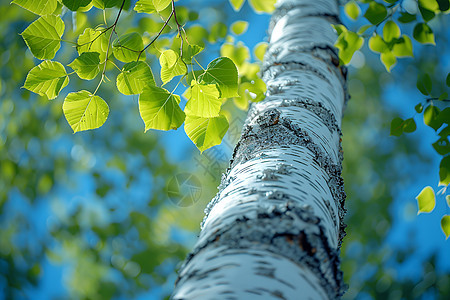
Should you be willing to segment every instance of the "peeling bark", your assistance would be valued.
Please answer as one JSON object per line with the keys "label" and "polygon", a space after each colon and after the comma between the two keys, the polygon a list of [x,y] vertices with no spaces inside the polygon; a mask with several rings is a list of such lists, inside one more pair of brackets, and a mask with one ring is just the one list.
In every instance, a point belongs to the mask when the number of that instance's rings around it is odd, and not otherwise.
{"label": "peeling bark", "polygon": [[336,50],[333,46],[336,36],[330,24],[339,22],[337,0],[279,0],[270,25],[270,42],[263,66],[262,76],[268,87],[266,100],[252,105],[228,169],[224,175],[217,195],[207,206],[199,240],[181,268],[172,299],[248,299],[257,298],[290,299],[339,299],[346,289],[339,266],[339,250],[344,234],[345,195],[342,178],[341,119],[348,96],[346,88],[346,68],[340,66]]}

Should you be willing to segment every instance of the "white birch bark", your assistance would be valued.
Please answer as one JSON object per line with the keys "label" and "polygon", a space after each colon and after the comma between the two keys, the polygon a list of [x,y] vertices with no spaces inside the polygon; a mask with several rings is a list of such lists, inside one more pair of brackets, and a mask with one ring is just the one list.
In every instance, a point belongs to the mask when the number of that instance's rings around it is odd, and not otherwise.
{"label": "white birch bark", "polygon": [[341,137],[340,126],[346,99],[345,69],[338,66],[337,53],[333,46],[336,35],[330,24],[338,22],[338,4],[336,0],[279,0],[270,25],[270,45],[265,57],[262,75],[268,87],[266,100],[252,106],[246,121],[241,138],[236,147],[229,168],[223,178],[217,195],[208,206],[198,242],[181,269],[172,299],[336,299],[343,294],[345,287],[339,267],[339,248],[344,232],[343,217],[345,196],[341,174],[342,151],[340,144]]}

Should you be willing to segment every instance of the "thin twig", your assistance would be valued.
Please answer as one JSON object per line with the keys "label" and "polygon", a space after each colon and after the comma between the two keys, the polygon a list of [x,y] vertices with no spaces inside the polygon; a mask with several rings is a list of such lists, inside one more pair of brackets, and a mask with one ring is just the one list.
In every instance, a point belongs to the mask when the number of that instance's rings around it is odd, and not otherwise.
{"label": "thin twig", "polygon": [[105,77],[106,70],[109,53],[111,44],[112,38],[113,33],[115,33],[115,29],[117,25],[118,21],[124,6],[125,2],[125,0],[123,0],[122,4],[120,8],[117,16],[115,21],[112,26],[107,30],[112,29],[112,30],[109,37],[107,50],[105,59],[104,66],[102,74],[101,79],[96,89],[93,94],[94,95],[95,95],[99,88]]}
{"label": "thin twig", "polygon": [[143,48],[140,52],[138,56],[137,61],[139,61],[141,54],[150,46],[157,40],[162,33],[165,28],[168,24],[171,18],[174,14],[174,10],[172,10],[171,14],[169,16],[158,33],[148,45]]}

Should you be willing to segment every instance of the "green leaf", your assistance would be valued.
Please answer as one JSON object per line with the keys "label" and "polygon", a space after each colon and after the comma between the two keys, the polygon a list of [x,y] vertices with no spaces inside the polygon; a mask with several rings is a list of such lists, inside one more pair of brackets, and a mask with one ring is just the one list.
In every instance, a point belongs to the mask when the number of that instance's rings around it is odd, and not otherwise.
{"label": "green leaf", "polygon": [[418,23],[414,28],[413,33],[413,37],[419,42],[423,44],[431,44],[435,45],[435,41],[433,32],[431,28],[425,23]]}
{"label": "green leaf", "polygon": [[408,23],[412,22],[416,20],[416,15],[410,14],[406,12],[400,12],[401,16],[398,19],[399,22],[404,23]]}
{"label": "green leaf", "polygon": [[383,64],[388,72],[390,72],[393,66],[396,64],[397,60],[395,56],[392,52],[385,52],[380,54],[380,59]]}
{"label": "green leaf", "polygon": [[436,130],[440,128],[442,124],[443,123],[439,122],[438,118],[440,111],[437,107],[433,105],[429,105],[425,110],[424,113],[424,123],[430,127]]}
{"label": "green leaf", "polygon": [[186,116],[179,106],[180,98],[179,96],[171,94],[165,89],[155,86],[145,86],[144,90],[139,97],[139,109],[141,117],[145,124],[145,132],[150,129],[165,130],[176,129],[182,125]]}
{"label": "green leaf", "polygon": [[339,57],[344,64],[349,64],[354,53],[362,47],[364,42],[364,39],[355,33],[350,31],[346,31],[341,33],[337,40],[335,45],[339,50]]}
{"label": "green leaf", "polygon": [[246,0],[229,0],[230,2],[230,3],[235,11],[239,11],[240,10],[242,6],[245,1]]}
{"label": "green leaf", "polygon": [[435,17],[435,13],[432,11],[427,9],[420,5],[419,6],[419,10],[425,22],[427,22],[431,20]]}
{"label": "green leaf", "polygon": [[222,45],[220,52],[221,56],[230,58],[237,66],[241,67],[244,62],[250,58],[250,52],[248,48],[241,42],[239,42],[238,45],[229,44],[227,43]]}
{"label": "green leaf", "polygon": [[384,40],[388,43],[395,39],[399,38],[401,33],[400,30],[400,29],[397,24],[393,21],[390,20],[386,22],[383,28],[383,36]]}
{"label": "green leaf", "polygon": [[357,34],[360,35],[362,34],[370,28],[374,26],[371,24],[367,24],[362,26],[358,29]]}
{"label": "green leaf", "polygon": [[154,7],[153,2],[152,0],[139,0],[135,5],[134,10],[138,12],[139,13],[146,13],[151,14],[156,12],[156,8]]}
{"label": "green leaf", "polygon": [[405,57],[410,56],[408,57],[413,57],[413,47],[411,39],[406,35],[403,35],[402,37],[396,40],[393,46],[392,53],[397,57]]}
{"label": "green leaf", "polygon": [[61,63],[52,61],[43,61],[42,63],[30,70],[27,76],[24,86],[27,89],[42,96],[42,95],[46,95],[49,99],[53,99],[57,97],[59,93],[69,82],[69,78],[64,67]]}
{"label": "green leaf", "polygon": [[421,113],[423,110],[423,105],[420,103],[416,105],[415,108],[415,109],[417,113]]}
{"label": "green leaf", "polygon": [[359,7],[355,2],[351,1],[352,2],[348,2],[344,7],[345,12],[348,17],[354,20],[356,20],[361,12]]}
{"label": "green leaf", "polygon": [[439,9],[439,8],[438,4],[436,0],[418,0],[419,6],[420,6],[424,8],[433,12],[437,12]]}
{"label": "green leaf", "polygon": [[449,10],[450,6],[450,1],[448,0],[437,0],[437,1],[439,8],[440,11],[444,12],[448,10]]}
{"label": "green leaf", "polygon": [[444,215],[441,220],[441,228],[443,231],[446,237],[447,240],[450,235],[450,215]]}
{"label": "green leaf", "polygon": [[144,51],[140,56],[140,52],[144,47],[142,37],[136,32],[132,32],[119,37],[119,38],[114,41],[113,46],[113,51],[115,58],[123,62],[129,62],[136,61],[139,56],[139,60],[145,60],[146,55]]}
{"label": "green leaf", "polygon": [[201,152],[213,146],[220,144],[229,127],[228,121],[225,116],[222,115],[218,117],[210,118],[204,118],[195,116],[191,116],[187,115],[185,125],[185,131],[188,136],[194,143]]}
{"label": "green leaf", "polygon": [[72,11],[77,11],[80,7],[84,7],[90,4],[92,0],[62,0],[63,4]]}
{"label": "green leaf", "polygon": [[64,114],[69,124],[75,133],[79,131],[83,131],[101,127],[105,122],[109,113],[109,108],[106,102],[98,96],[96,96],[87,91],[82,91],[68,94],[65,100],[64,99],[63,110]]}
{"label": "green leaf", "polygon": [[275,6],[276,0],[249,0],[250,5],[255,11],[255,12],[259,13],[263,12],[267,13],[271,13],[275,10]]}
{"label": "green leaf", "polygon": [[95,30],[90,28],[86,28],[82,34],[78,37],[77,44],[77,50],[79,55],[85,52],[96,52],[100,53],[99,58],[102,63],[106,60],[106,53],[108,45],[108,40],[105,34],[100,31],[105,29]]}
{"label": "green leaf", "polygon": [[403,119],[396,117],[391,121],[390,134],[392,136],[401,136],[403,132]]}
{"label": "green leaf", "polygon": [[235,21],[231,26],[231,30],[234,34],[239,35],[240,35],[246,32],[248,28],[248,22],[244,21]]}
{"label": "green leaf", "polygon": [[146,62],[140,61],[131,62],[124,65],[121,72],[117,77],[116,83],[118,89],[122,94],[126,95],[141,94],[146,86],[155,86],[156,84],[151,70],[149,66]]}
{"label": "green leaf", "polygon": [[68,66],[72,68],[77,74],[81,79],[90,80],[96,77],[100,71],[100,57],[99,59],[100,54],[97,52],[84,52],[77,58],[71,63]]}
{"label": "green leaf", "polygon": [[60,41],[65,27],[63,22],[59,16],[50,15],[46,15],[41,17],[28,26],[21,34],[27,45],[35,57],[39,59],[53,59],[60,46]]}
{"label": "green leaf", "polygon": [[445,92],[441,94],[438,99],[439,100],[441,101],[447,99],[448,98],[448,94],[449,93]]}
{"label": "green leaf", "polygon": [[428,95],[431,93],[432,87],[432,82],[430,77],[426,72],[425,74],[419,75],[417,81],[416,86],[423,95]]}
{"label": "green leaf", "polygon": [[171,2],[171,0],[152,0],[153,4],[153,5],[156,9],[159,12],[165,9]]}
{"label": "green leaf", "polygon": [[417,127],[415,122],[413,118],[408,118],[410,119],[406,119],[403,124],[403,131],[407,133],[411,133],[415,131]]}
{"label": "green leaf", "polygon": [[264,58],[264,56],[267,50],[268,46],[268,44],[264,42],[260,42],[262,43],[258,43],[253,49],[253,52],[255,57],[262,62]]}
{"label": "green leaf", "polygon": [[183,50],[183,61],[187,64],[192,64],[192,61],[193,57],[203,51],[204,48],[202,46],[196,45],[187,45],[186,49]]}
{"label": "green leaf", "polygon": [[228,30],[227,25],[222,22],[216,22],[211,28],[210,33],[208,37],[209,42],[214,43],[221,39],[225,38]]}
{"label": "green leaf", "polygon": [[164,85],[171,80],[176,76],[183,75],[187,73],[187,68],[184,62],[180,58],[178,54],[174,51],[169,49],[165,51],[161,54],[159,59],[161,67],[161,79]]}
{"label": "green leaf", "polygon": [[446,201],[449,208],[450,206],[450,195],[447,195],[446,197]]}
{"label": "green leaf", "polygon": [[372,1],[370,3],[368,8],[364,15],[365,18],[371,23],[375,25],[376,25],[383,21],[386,16],[387,16],[387,12],[386,7],[382,4]]}
{"label": "green leaf", "polygon": [[435,194],[433,189],[429,185],[422,190],[416,198],[418,203],[418,214],[423,213],[428,213],[433,211],[435,207]]}
{"label": "green leaf", "polygon": [[49,15],[53,13],[56,9],[58,4],[57,0],[15,0],[10,3],[12,3],[18,5],[38,15]]}
{"label": "green leaf", "polygon": [[220,93],[217,88],[216,84],[200,84],[192,80],[191,86],[186,92],[186,97],[188,101],[185,108],[185,114],[192,116],[197,116],[207,118],[219,116],[220,109],[223,102],[219,99]]}
{"label": "green leaf", "polygon": [[449,138],[442,138],[442,137],[439,139],[434,143],[432,145],[436,152],[441,155],[446,155],[450,153],[450,143],[448,139]]}
{"label": "green leaf", "polygon": [[342,34],[343,32],[347,32],[348,31],[346,27],[344,25],[340,24],[331,24],[331,26],[335,29],[338,36]]}
{"label": "green leaf", "polygon": [[207,84],[217,84],[221,93],[221,98],[226,98],[238,96],[238,72],[236,66],[230,58],[224,57],[220,57],[210,62],[206,70],[203,74],[199,76],[199,81],[202,81]]}
{"label": "green leaf", "polygon": [[446,79],[446,84],[449,88],[450,86],[450,73],[448,73]]}
{"label": "green leaf", "polygon": [[387,51],[389,50],[388,46],[381,36],[379,35],[373,35],[369,40],[368,44],[370,49],[374,52],[382,53]]}
{"label": "green leaf", "polygon": [[122,1],[123,0],[92,0],[93,5],[98,8],[103,10],[107,8],[112,8],[112,7],[121,5]]}
{"label": "green leaf", "polygon": [[[446,186],[450,184],[450,156],[445,156],[441,161],[439,167],[439,179],[440,177],[439,185],[443,185]],[[450,202],[449,205],[450,207]]]}

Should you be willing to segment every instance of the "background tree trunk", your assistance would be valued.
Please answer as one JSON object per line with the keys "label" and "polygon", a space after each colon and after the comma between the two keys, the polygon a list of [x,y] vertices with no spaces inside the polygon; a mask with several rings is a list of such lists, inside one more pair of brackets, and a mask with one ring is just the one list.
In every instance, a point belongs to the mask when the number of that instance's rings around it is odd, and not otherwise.
{"label": "background tree trunk", "polygon": [[343,216],[345,195],[341,175],[342,150],[340,146],[341,136],[340,128],[342,115],[346,100],[345,68],[340,67],[334,44],[336,35],[330,23],[338,23],[338,4],[336,0],[283,0],[278,2],[270,26],[270,43],[263,66],[262,75],[268,87],[266,100],[252,106],[244,126],[241,138],[234,151],[230,166],[223,178],[218,193],[208,206],[199,239],[193,251],[187,258],[181,269],[172,299],[251,299],[257,296],[281,299],[329,299],[339,298],[345,290],[342,275],[339,269],[339,249],[344,232]]}

